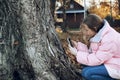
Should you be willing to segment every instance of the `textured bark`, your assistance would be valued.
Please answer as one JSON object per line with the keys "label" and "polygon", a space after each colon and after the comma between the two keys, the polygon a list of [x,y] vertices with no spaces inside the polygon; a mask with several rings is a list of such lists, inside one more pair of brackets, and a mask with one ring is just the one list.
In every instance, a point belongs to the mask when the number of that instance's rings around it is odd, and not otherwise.
{"label": "textured bark", "polygon": [[79,80],[79,76],[75,73],[75,69],[71,64],[63,49],[58,37],[56,34],[54,27],[53,22],[52,16],[50,10],[50,5],[49,0],[0,0],[0,30],[1,35],[0,54],[0,80]]}

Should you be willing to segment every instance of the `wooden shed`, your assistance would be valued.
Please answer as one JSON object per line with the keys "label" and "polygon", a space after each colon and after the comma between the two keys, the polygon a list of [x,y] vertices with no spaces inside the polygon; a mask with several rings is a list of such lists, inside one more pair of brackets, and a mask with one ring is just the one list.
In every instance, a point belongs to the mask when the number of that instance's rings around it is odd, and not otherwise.
{"label": "wooden shed", "polygon": [[[64,27],[74,28],[78,28],[79,27],[81,23],[84,18],[84,13],[85,11],[83,6],[74,1],[71,1],[69,6],[65,9],[65,16],[63,14],[64,9],[63,6],[58,9],[55,13],[56,13],[58,19],[63,19],[65,17],[65,22],[66,26]],[[61,21],[56,21],[56,24],[62,26],[63,24],[63,20]]]}

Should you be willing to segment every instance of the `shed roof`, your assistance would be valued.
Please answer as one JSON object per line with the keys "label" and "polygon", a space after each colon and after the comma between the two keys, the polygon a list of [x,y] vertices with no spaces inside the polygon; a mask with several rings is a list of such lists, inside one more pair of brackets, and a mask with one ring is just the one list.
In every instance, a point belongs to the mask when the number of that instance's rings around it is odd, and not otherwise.
{"label": "shed roof", "polygon": [[[69,4],[71,5],[72,3],[73,7],[71,8],[70,6],[66,8],[65,13],[84,13],[85,11],[83,6],[74,1]],[[63,6],[61,7],[57,10],[54,12],[57,14],[62,14],[64,9]]]}
{"label": "shed roof", "polygon": [[[65,13],[84,13],[85,10],[66,10]],[[62,11],[57,11],[54,13],[58,14],[62,14],[64,12]]]}

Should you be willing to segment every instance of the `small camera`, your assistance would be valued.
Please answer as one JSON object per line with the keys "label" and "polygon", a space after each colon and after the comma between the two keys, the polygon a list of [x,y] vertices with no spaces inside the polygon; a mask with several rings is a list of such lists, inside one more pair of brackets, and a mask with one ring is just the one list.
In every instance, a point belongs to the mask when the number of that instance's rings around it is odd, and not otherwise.
{"label": "small camera", "polygon": [[68,44],[70,44],[73,48],[73,45],[71,40],[68,36],[67,40]]}

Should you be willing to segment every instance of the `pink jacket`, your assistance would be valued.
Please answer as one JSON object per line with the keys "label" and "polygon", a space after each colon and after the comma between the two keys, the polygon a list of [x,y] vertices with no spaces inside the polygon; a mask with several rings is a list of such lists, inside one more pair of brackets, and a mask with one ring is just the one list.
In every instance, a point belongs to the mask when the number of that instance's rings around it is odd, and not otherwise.
{"label": "pink jacket", "polygon": [[90,42],[90,48],[88,49],[86,45],[80,42],[78,42],[77,47],[77,51],[78,51],[76,56],[77,60],[79,63],[91,66],[99,65],[104,64],[108,71],[109,73],[110,69],[112,69],[119,70],[120,72],[120,34],[112,28],[110,26],[106,20],[104,20],[104,24],[105,23],[102,29],[92,38],[90,40],[91,44]]}

